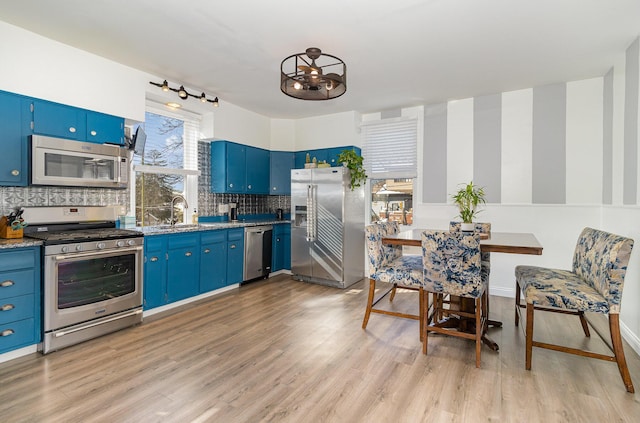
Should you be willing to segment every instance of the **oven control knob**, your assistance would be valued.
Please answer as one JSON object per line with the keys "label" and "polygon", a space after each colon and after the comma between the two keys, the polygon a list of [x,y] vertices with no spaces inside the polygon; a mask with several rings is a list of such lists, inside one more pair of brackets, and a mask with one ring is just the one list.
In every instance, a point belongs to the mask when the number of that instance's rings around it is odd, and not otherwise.
{"label": "oven control knob", "polygon": [[75,248],[76,251],[82,251],[82,247],[81,245],[77,245]]}
{"label": "oven control knob", "polygon": [[125,246],[125,242],[121,240],[119,241],[117,241],[116,245],[118,246],[116,247],[121,247]]}
{"label": "oven control knob", "polygon": [[133,246],[135,245],[135,241],[133,240],[128,240],[127,243],[129,246]]}
{"label": "oven control knob", "polygon": [[97,249],[104,249],[106,245],[105,244],[104,242],[100,242],[96,244]]}
{"label": "oven control knob", "polygon": [[64,246],[61,248],[61,252],[63,253],[67,253],[69,250],[68,246]]}

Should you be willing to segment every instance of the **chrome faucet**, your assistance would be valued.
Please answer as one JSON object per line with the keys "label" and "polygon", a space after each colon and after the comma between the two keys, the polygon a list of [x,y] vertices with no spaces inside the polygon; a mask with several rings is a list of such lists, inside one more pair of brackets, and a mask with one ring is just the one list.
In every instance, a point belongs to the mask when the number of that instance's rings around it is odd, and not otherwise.
{"label": "chrome faucet", "polygon": [[182,200],[184,207],[185,213],[188,208],[189,207],[187,202],[183,195],[176,195],[171,199],[170,222],[171,226],[174,226],[176,222],[175,223],[174,216],[174,212],[175,204],[176,200]]}

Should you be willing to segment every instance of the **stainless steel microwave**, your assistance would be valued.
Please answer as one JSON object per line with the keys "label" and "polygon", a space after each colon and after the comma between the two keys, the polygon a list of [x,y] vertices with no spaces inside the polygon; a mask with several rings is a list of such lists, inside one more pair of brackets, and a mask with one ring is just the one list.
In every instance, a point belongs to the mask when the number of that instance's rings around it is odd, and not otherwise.
{"label": "stainless steel microwave", "polygon": [[91,143],[34,135],[31,138],[31,153],[32,157],[31,170],[31,185],[38,185],[126,188],[129,180],[129,165],[131,153],[128,149],[112,145]]}

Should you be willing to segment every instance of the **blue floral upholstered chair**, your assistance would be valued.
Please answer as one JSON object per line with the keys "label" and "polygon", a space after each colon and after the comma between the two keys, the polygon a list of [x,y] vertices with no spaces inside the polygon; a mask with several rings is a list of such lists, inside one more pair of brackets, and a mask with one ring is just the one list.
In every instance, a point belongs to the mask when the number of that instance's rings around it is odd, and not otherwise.
{"label": "blue floral upholstered chair", "polygon": [[[421,303],[422,299],[422,259],[420,255],[403,255],[402,246],[382,244],[382,238],[387,235],[398,233],[399,229],[398,223],[394,221],[374,223],[365,227],[366,245],[368,260],[368,269],[370,285],[368,299],[362,328],[366,329],[371,312],[376,313],[417,320],[422,323],[422,314],[423,308]],[[419,315],[405,313],[374,308],[387,294],[391,293],[390,300],[392,301],[398,286],[407,289],[420,291],[419,300]],[[376,282],[384,282],[392,285],[379,298],[375,299]],[[423,335],[423,328],[420,324],[420,340]]]}
{"label": "blue floral upholstered chair", "polygon": [[[469,339],[476,340],[476,367],[480,367],[482,337],[484,333],[486,316],[484,312],[483,302],[486,297],[486,283],[481,276],[480,239],[480,233],[476,232],[472,233],[441,231],[424,231],[422,235],[422,248],[424,275],[423,310],[425,330],[423,340],[423,353],[427,355],[428,333],[433,332]],[[428,293],[471,298],[475,301],[473,312],[469,310],[454,310],[444,309],[438,310],[436,304],[430,317],[428,314],[429,306]],[[474,319],[474,333],[470,333],[447,326],[441,326],[439,321],[432,318],[441,313],[448,314],[453,313],[461,318]]]}
{"label": "blue floral upholstered chair", "polygon": [[[618,368],[627,391],[633,393],[634,389],[625,358],[619,326],[619,314],[625,274],[633,245],[634,240],[591,228],[585,228],[579,236],[573,257],[572,270],[564,270],[522,265],[516,267],[516,308],[515,323],[517,327],[520,319],[520,309],[526,307],[526,369],[531,371],[532,346],[598,359],[617,362]],[[570,347],[533,341],[534,319],[534,310],[549,311],[579,316],[585,335],[590,336],[585,312],[591,312],[608,314],[611,345],[596,331],[613,352],[612,356]],[[520,293],[522,289],[527,306],[520,304]]]}

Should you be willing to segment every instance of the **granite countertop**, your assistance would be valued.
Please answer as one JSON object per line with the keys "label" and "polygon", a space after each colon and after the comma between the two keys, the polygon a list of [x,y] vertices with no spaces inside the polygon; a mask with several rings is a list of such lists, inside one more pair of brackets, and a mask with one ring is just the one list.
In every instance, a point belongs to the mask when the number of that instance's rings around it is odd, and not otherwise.
{"label": "granite countertop", "polygon": [[28,247],[35,247],[40,246],[43,244],[41,240],[34,239],[25,237],[25,238],[4,239],[0,239],[0,249],[8,249]]}
{"label": "granite countertop", "polygon": [[145,236],[200,231],[204,231],[224,229],[235,228],[240,228],[264,225],[291,224],[291,220],[262,219],[264,220],[250,220],[234,222],[204,222],[196,224],[178,224],[173,226],[165,225],[141,227],[132,228],[132,230],[136,230],[142,232]]}

